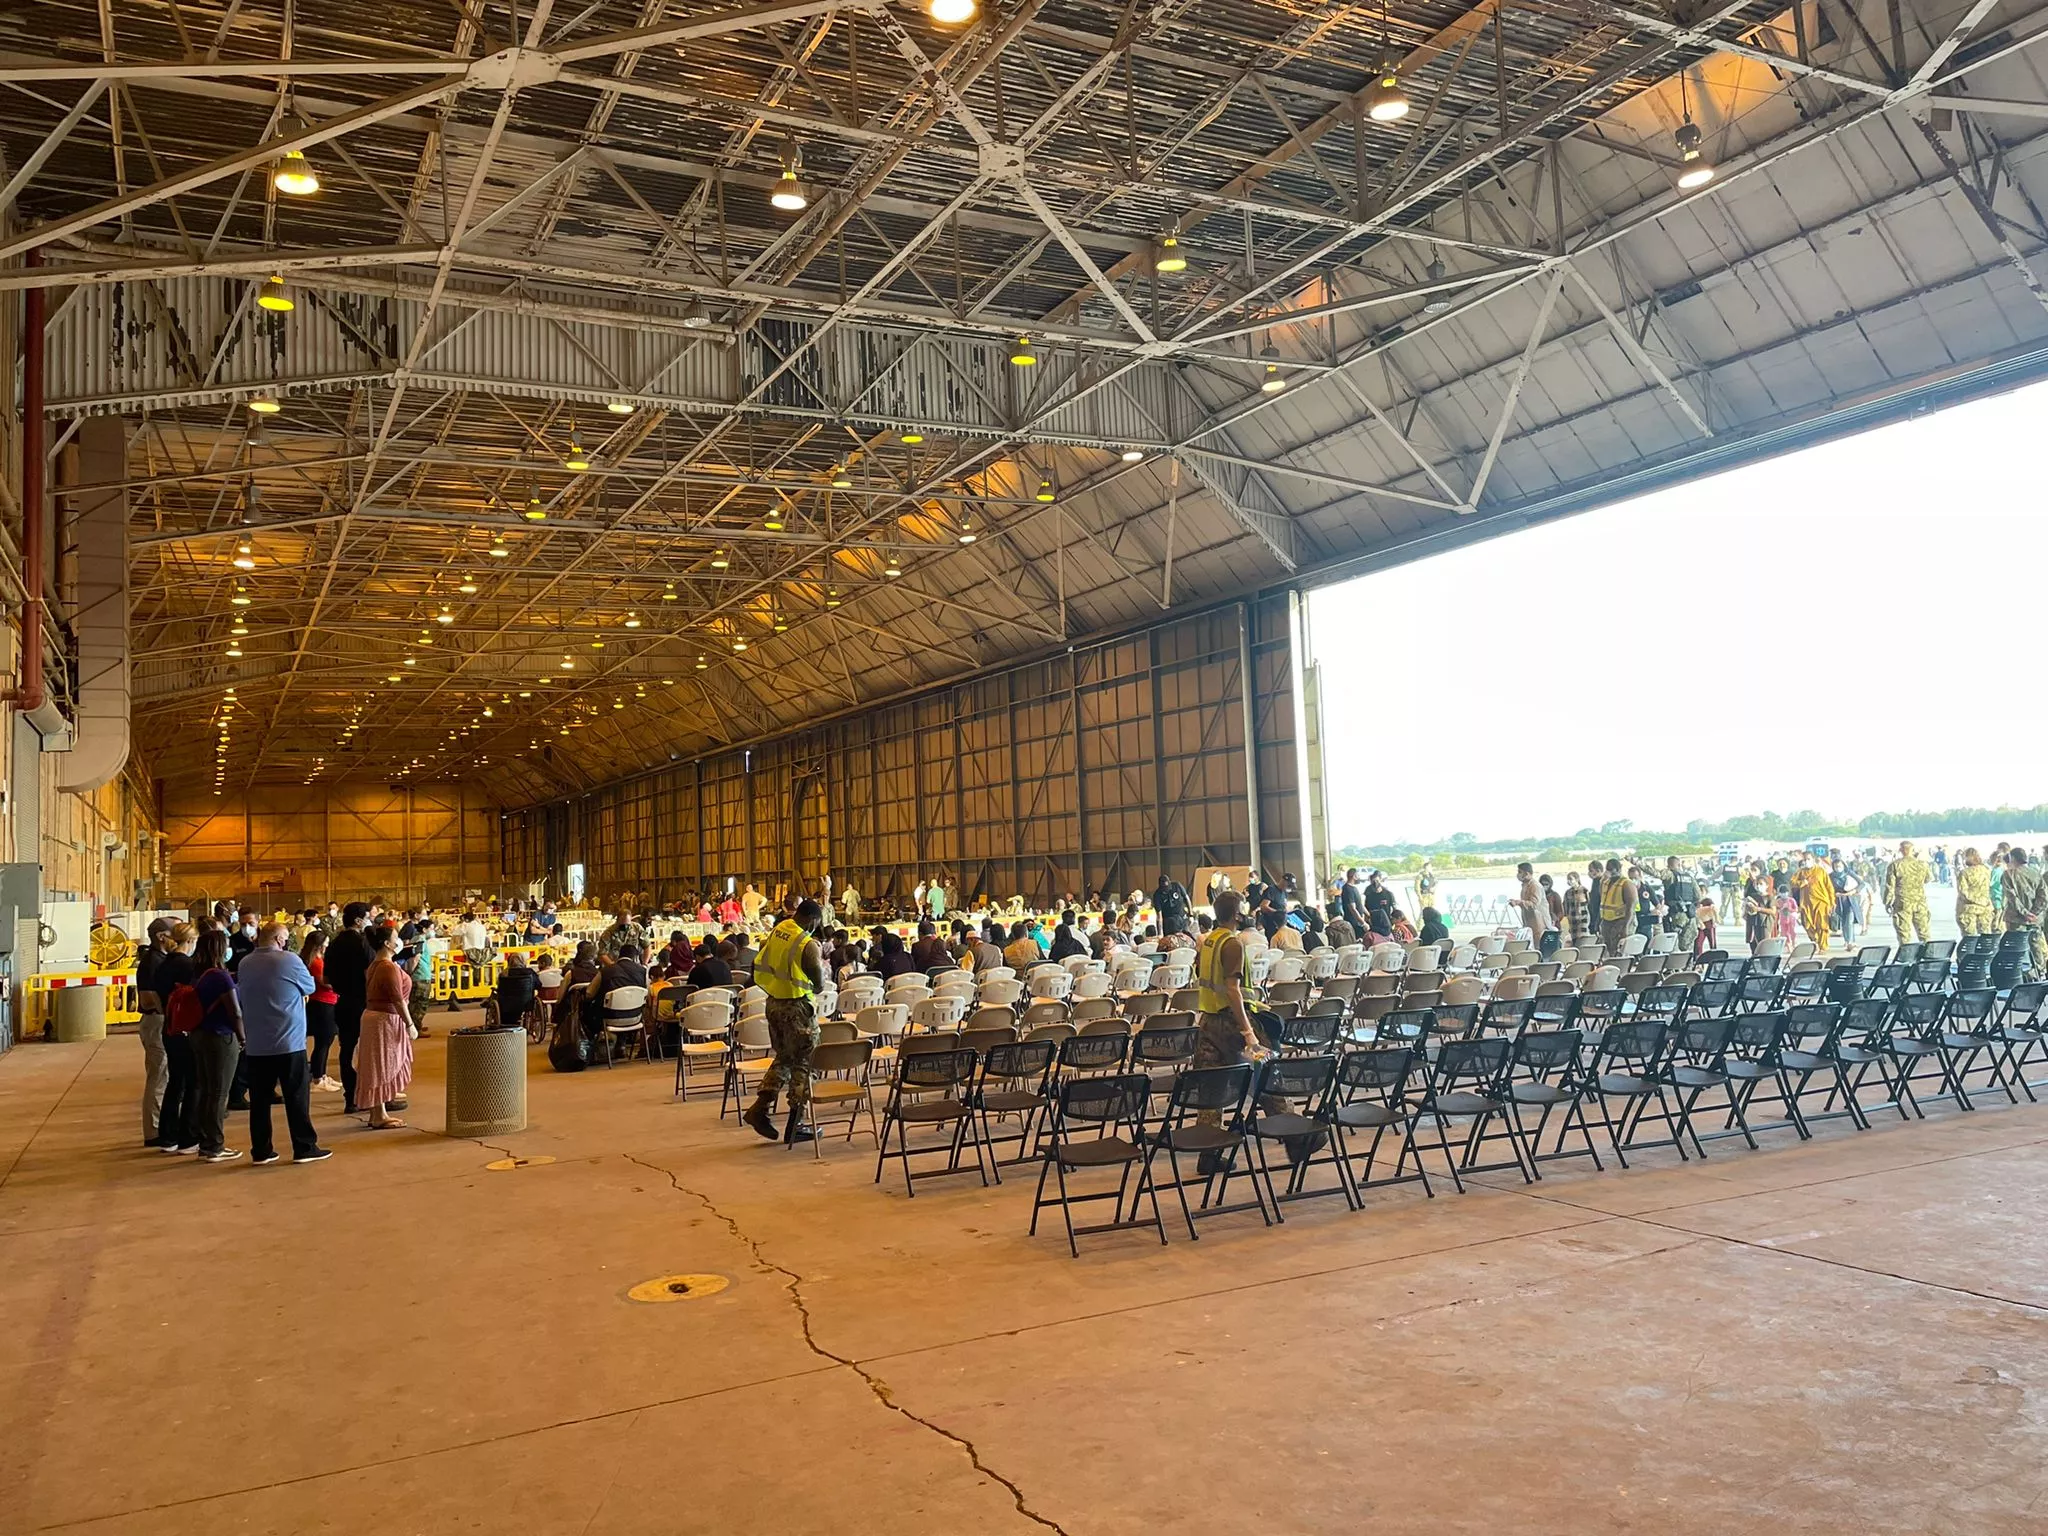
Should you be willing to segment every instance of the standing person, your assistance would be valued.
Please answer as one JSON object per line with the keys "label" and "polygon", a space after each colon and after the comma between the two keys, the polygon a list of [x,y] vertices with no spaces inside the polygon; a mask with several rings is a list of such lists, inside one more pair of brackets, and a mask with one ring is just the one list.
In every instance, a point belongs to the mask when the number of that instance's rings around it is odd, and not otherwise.
{"label": "standing person", "polygon": [[[411,983],[407,1004],[415,1038],[427,1038],[431,1033],[426,1019],[432,996],[433,960],[431,944],[435,936],[435,923],[430,917],[421,922],[412,940],[405,940],[401,931],[402,950],[398,962],[407,970]],[[487,972],[483,963],[472,960],[479,982]],[[459,1008],[451,986],[450,1012]],[[467,935],[464,935],[465,958],[467,958]]]}
{"label": "standing person", "polygon": [[1526,861],[1518,864],[1516,872],[1520,883],[1515,903],[1522,924],[1529,932],[1532,942],[1536,943],[1540,953],[1546,956],[1557,948],[1558,943],[1543,890],[1536,880],[1532,864]]}
{"label": "standing person", "polygon": [[395,928],[381,925],[366,938],[371,960],[365,983],[365,1002],[360,1021],[354,1094],[360,1110],[367,1110],[371,1129],[402,1127],[406,1123],[393,1117],[391,1110],[404,1108],[414,1061],[408,1005],[412,979],[396,962],[402,943]]}
{"label": "standing person", "polygon": [[845,921],[850,924],[858,922],[862,898],[850,878],[840,894],[840,907]]}
{"label": "standing person", "polygon": [[198,1147],[196,1132],[196,1063],[189,1034],[197,1019],[195,950],[199,933],[193,924],[180,922],[170,928],[168,949],[159,957],[152,973],[152,982],[163,1005],[166,1066],[166,1091],[159,1117],[159,1151],[172,1154],[196,1154]]}
{"label": "standing person", "polygon": [[818,903],[808,899],[799,904],[793,917],[781,921],[764,942],[755,966],[755,981],[767,993],[766,1018],[775,1057],[763,1076],[754,1102],[741,1118],[764,1139],[774,1140],[778,1135],[770,1119],[778,1094],[786,1090],[791,1108],[780,1136],[785,1145],[813,1139],[815,1134],[805,1123],[809,1102],[812,1055],[819,1040],[819,1026],[813,999],[824,983],[822,958],[814,936],[822,916]]}
{"label": "standing person", "polygon": [[1393,893],[1386,885],[1380,871],[1374,870],[1369,873],[1365,889],[1361,898],[1367,920],[1373,934],[1384,940],[1391,936],[1391,915],[1394,905]]}
{"label": "standing person", "polygon": [[762,912],[765,905],[765,899],[750,881],[744,884],[739,900],[742,920],[749,929],[757,928],[760,924]]}
{"label": "standing person", "polygon": [[1883,901],[1891,916],[1900,946],[1913,941],[1916,934],[1920,942],[1931,940],[1931,921],[1925,897],[1925,888],[1931,874],[1929,867],[1919,856],[1912,841],[1901,841],[1898,857],[1887,872]]}
{"label": "standing person", "polygon": [[1562,944],[1564,909],[1563,899],[1554,887],[1553,877],[1546,872],[1538,878],[1550,924],[1550,930],[1540,948],[1546,958],[1555,954]]}
{"label": "standing person", "polygon": [[1676,855],[1667,857],[1664,890],[1667,930],[1678,933],[1678,950],[1683,953],[1694,953],[1698,928],[1698,911],[1700,903],[1699,883],[1689,867],[1684,865]]}
{"label": "standing person", "polygon": [[231,1087],[245,1045],[244,1028],[233,974],[226,968],[227,934],[215,928],[199,938],[196,959],[199,974],[194,984],[201,1013],[199,1021],[191,1036],[196,1082],[196,1128],[199,1160],[212,1163],[233,1161],[243,1154],[225,1145],[225,1121]]}
{"label": "standing person", "polygon": [[1721,865],[1718,873],[1720,896],[1720,919],[1731,922],[1742,915],[1742,886],[1744,882],[1744,874],[1739,864],[1732,863]]}
{"label": "standing person", "polygon": [[168,1061],[164,1039],[163,999],[156,986],[156,971],[163,957],[172,951],[172,920],[160,917],[149,924],[145,944],[138,956],[135,974],[135,984],[139,1022],[138,1030],[145,1061],[145,1082],[141,1098],[143,1141],[145,1148],[161,1145],[161,1118],[169,1076]]}
{"label": "standing person", "polygon": [[1561,899],[1562,911],[1562,922],[1569,944],[1575,946],[1585,943],[1592,935],[1591,909],[1588,892],[1579,871],[1575,869],[1567,871],[1567,885]]}
{"label": "standing person", "polygon": [[1604,933],[1602,912],[1604,903],[1605,867],[1599,859],[1589,860],[1586,876],[1588,891],[1588,908],[1591,927],[1588,937],[1596,940],[1602,939]]}
{"label": "standing person", "polygon": [[2030,863],[2025,849],[2015,846],[2007,856],[2008,866],[2003,884],[2005,929],[2009,932],[2027,932],[2032,974],[2038,976],[2048,971],[2048,947],[2043,934],[2044,906],[2048,906],[2048,884],[2044,884],[2042,866]]}
{"label": "standing person", "polygon": [[1775,887],[1776,936],[1786,944],[1788,948],[1797,942],[1799,910],[1798,901],[1788,876],[1784,883]]}
{"label": "standing person", "polygon": [[1700,896],[1696,904],[1692,953],[1696,958],[1718,947],[1718,927],[1715,905],[1711,898]]}
{"label": "standing person", "polygon": [[1418,908],[1434,906],[1437,887],[1437,877],[1431,858],[1425,857],[1415,880],[1414,885]]}
{"label": "standing person", "polygon": [[934,922],[942,921],[947,908],[948,893],[945,883],[945,877],[943,873],[933,877],[926,889],[925,899],[928,912]]}
{"label": "standing person", "polygon": [[1808,853],[1802,853],[1791,886],[1798,898],[1801,918],[1810,939],[1820,953],[1825,954],[1830,949],[1832,924],[1836,905],[1836,894],[1828,867]]}
{"label": "standing person", "polygon": [[1836,927],[1840,930],[1846,948],[1854,949],[1856,945],[1861,888],[1860,883],[1853,871],[1836,853],[1832,855],[1828,868],[1836,896]]}
{"label": "standing person", "polygon": [[[1359,880],[1359,871],[1355,868],[1348,868],[1339,895],[1340,915],[1358,937],[1360,942],[1364,942],[1371,929],[1362,900],[1362,890]],[[1217,893],[1212,891],[1212,903]]]}
{"label": "standing person", "polygon": [[1606,954],[1611,958],[1620,956],[1632,928],[1638,896],[1637,883],[1624,877],[1620,859],[1611,857],[1606,862],[1599,890],[1598,916]]}
{"label": "standing person", "polygon": [[336,994],[335,1015],[345,1113],[358,1113],[355,1057],[366,1000],[366,980],[373,956],[364,930],[369,908],[362,902],[349,902],[342,910],[340,931],[330,940],[325,955],[324,978]]}
{"label": "standing person", "polygon": [[1774,913],[1774,898],[1772,888],[1761,861],[1754,861],[1743,884],[1744,941],[1752,952],[1768,934]]}
{"label": "standing person", "polygon": [[2000,914],[1994,909],[1991,899],[1991,873],[1975,846],[1964,848],[1956,872],[1956,920],[1960,933],[1965,937],[1999,932]]}
{"label": "standing person", "polygon": [[274,921],[259,930],[253,947],[236,971],[236,986],[244,1023],[249,1096],[251,1162],[264,1166],[279,1161],[272,1138],[271,1097],[275,1089],[283,1104],[295,1162],[317,1162],[332,1155],[318,1143],[310,1115],[307,1046],[307,1005],[319,985],[301,958],[287,947],[288,929]]}
{"label": "standing person", "polygon": [[1173,935],[1187,930],[1190,906],[1189,896],[1185,888],[1166,871],[1162,870],[1152,897],[1153,906],[1162,935]]}
{"label": "standing person", "polygon": [[1656,875],[1653,867],[1631,864],[1630,877],[1637,886],[1636,932],[1646,938],[1653,937],[1661,928],[1667,910],[1663,885]]}
{"label": "standing person", "polygon": [[311,1086],[325,1092],[339,1091],[341,1083],[328,1075],[327,1066],[336,1031],[335,1010],[337,994],[324,978],[325,956],[329,936],[316,926],[306,933],[300,952],[300,960],[314,980],[316,988],[306,1002],[307,1032],[312,1043]]}

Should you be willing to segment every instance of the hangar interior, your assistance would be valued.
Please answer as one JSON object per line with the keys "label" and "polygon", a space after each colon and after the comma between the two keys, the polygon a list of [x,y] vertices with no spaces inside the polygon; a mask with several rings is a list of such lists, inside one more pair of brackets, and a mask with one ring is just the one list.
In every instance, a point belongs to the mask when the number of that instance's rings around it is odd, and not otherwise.
{"label": "hangar interior", "polygon": [[[15,372],[0,413],[5,962],[17,1017],[51,908],[420,901],[585,888],[602,900],[835,878],[888,897],[939,871],[967,898],[1135,888],[1209,864],[1326,875],[1323,762],[1303,591],[2038,378],[2048,369],[2045,15],[2022,0],[1390,0],[931,0],[38,0],[0,10],[0,343]],[[1752,1473],[1809,1430],[1839,1450],[1857,1413],[1901,1437],[1853,1491],[1770,1481],[1767,1510],[1817,1529],[2024,1531],[2041,1490],[2037,1431],[1989,1402],[2041,1390],[2043,1353],[2009,1318],[2042,1306],[2030,1238],[1966,1223],[1957,1206],[1991,1184],[2039,1201],[2038,1123],[1978,1116],[1786,1153],[1773,1172],[1722,1178],[1726,1223],[1675,1167],[1613,1197],[1500,1197],[1239,1252],[1234,1283],[1358,1309],[1419,1384],[1415,1415],[1349,1351],[1302,1361],[1283,1304],[1239,1312],[1182,1244],[1147,1268],[1084,1267],[1017,1301],[1013,1252],[962,1246],[962,1221],[1012,1234],[1009,1208],[840,1214],[867,1194],[795,1167],[736,1172],[713,1125],[554,1103],[548,1156],[576,1169],[469,1180],[476,1144],[437,1143],[424,1173],[380,1141],[341,1221],[377,1224],[439,1318],[473,1285],[570,1286],[607,1243],[636,1275],[682,1259],[646,1213],[687,1214],[700,1266],[748,1276],[702,1394],[735,1393],[731,1419],[707,1426],[672,1378],[674,1341],[616,1359],[631,1330],[554,1334],[487,1406],[437,1380],[417,1464],[337,1459],[387,1375],[322,1368],[311,1426],[199,1477],[160,1434],[114,1475],[79,1444],[81,1406],[137,1415],[181,1371],[196,1373],[195,1411],[233,1415],[236,1388],[180,1346],[118,1391],[80,1385],[149,1292],[85,1248],[112,1211],[139,1265],[189,1279],[251,1214],[148,1189],[88,1170],[128,1100],[112,1050],[70,1066],[37,1048],[0,1060],[0,1219],[25,1237],[9,1305],[38,1324],[0,1418],[0,1528],[309,1529],[296,1488],[333,1500],[332,1529],[527,1509],[533,1530],[667,1529],[662,1478],[630,1465],[603,1496],[550,1479],[525,1451],[639,1461],[625,1414],[705,1435],[704,1529],[896,1519],[915,1529],[1102,1531],[1286,1506],[1304,1531],[1361,1514],[1316,1463],[1373,1412],[1405,1501],[1435,1445],[1495,1456],[1510,1473],[1430,1528],[1580,1529],[1591,1484],[1453,1400],[1478,1385],[1533,1430],[1543,1389],[1499,1365],[1501,1337],[1462,1317],[1426,1340],[1402,1320],[1433,1301],[1497,1300],[1509,1329],[1654,1383],[1665,1461],[1629,1450],[1630,1500],[1663,1472],[1688,1510],[1616,1516],[1640,1529],[1712,1530],[1754,1513],[1698,1447],[1723,1446]],[[1106,1411],[1147,1398],[1116,1371],[1171,1368],[1183,1297],[1216,1307],[1334,1415],[1226,1493],[1204,1474],[1140,1496],[1111,1476],[1116,1431],[1089,1422],[1083,1458],[959,1382],[975,1370],[1015,1396],[1064,1348],[1105,1351],[1072,1385]],[[1699,1264],[1701,1326],[1757,1346],[1762,1393],[1665,1391],[1699,1336],[1616,1278],[1616,1332],[1555,1302],[1606,1269],[1671,1285]],[[1896,1371],[1808,1417],[1784,1404],[1855,1343],[1837,1325],[1876,1286]],[[855,1495],[786,1487],[787,1517],[750,1505],[738,1460],[813,1450],[819,1415],[849,1428],[824,1463]],[[283,1206],[252,1274],[352,1252],[320,1198]],[[1763,1256],[1860,1179],[1886,1190],[1788,1281]],[[1781,1352],[1762,1349],[1741,1296],[1785,1284],[1835,1310]],[[413,1365],[467,1372],[502,1341],[471,1319],[394,1333]],[[1180,1456],[1210,1430],[1175,1407],[1138,1429],[1137,1449]],[[888,1333],[913,1264],[958,1303]],[[1575,1378],[1560,1406],[1622,1434],[1611,1402]],[[524,1279],[478,1257],[518,1231]],[[1239,1391],[1214,1353],[1189,1378]],[[343,1326],[390,1313],[342,1295]],[[1943,1328],[1981,1352],[1936,1359]]]}

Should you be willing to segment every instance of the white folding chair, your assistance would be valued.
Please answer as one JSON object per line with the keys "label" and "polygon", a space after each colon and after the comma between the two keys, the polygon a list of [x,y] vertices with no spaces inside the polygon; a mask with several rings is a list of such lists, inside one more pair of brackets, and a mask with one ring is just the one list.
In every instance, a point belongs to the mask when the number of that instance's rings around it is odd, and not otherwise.
{"label": "white folding chair", "polygon": [[633,1041],[645,1039],[645,1020],[648,988],[641,986],[617,987],[602,1000],[601,1021],[605,1044],[605,1060],[608,1068],[612,1065],[618,1042],[623,1039],[630,1059]]}
{"label": "white folding chair", "polygon": [[[715,1063],[723,1069],[728,1054],[730,1037],[736,1032],[730,1004],[725,995],[708,998],[701,992],[692,997],[678,1020],[678,1045],[675,1093],[686,1099],[690,1070],[700,1063]],[[768,1039],[764,1009],[748,1013],[740,1024],[765,1045]],[[724,993],[726,989],[704,989]]]}
{"label": "white folding chair", "polygon": [[1014,1006],[1023,993],[1023,984],[1012,976],[984,980],[978,997],[983,1005]]}
{"label": "white folding chair", "polygon": [[910,1006],[908,1018],[909,1031],[926,1032],[954,1028],[965,1018],[968,1004],[967,999],[955,996],[951,997],[931,996]]}
{"label": "white folding chair", "polygon": [[1074,999],[1101,998],[1108,995],[1112,989],[1111,979],[1106,973],[1090,972],[1076,977],[1073,982],[1070,995]]}
{"label": "white folding chair", "polygon": [[1064,1001],[1072,992],[1073,976],[1063,968],[1056,966],[1042,965],[1034,969],[1027,979],[1027,986],[1031,996],[1036,999]]}

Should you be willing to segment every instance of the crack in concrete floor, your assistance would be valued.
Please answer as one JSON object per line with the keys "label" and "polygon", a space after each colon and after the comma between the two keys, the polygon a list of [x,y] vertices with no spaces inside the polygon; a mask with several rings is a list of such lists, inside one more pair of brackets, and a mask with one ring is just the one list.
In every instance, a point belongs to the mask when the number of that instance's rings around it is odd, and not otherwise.
{"label": "crack in concrete floor", "polygon": [[963,1450],[974,1470],[1007,1490],[1018,1513],[1036,1524],[1065,1536],[1071,1536],[1062,1525],[1031,1507],[1022,1488],[1014,1480],[987,1464],[976,1442],[898,1403],[887,1383],[858,1360],[829,1350],[816,1339],[811,1311],[802,1289],[802,1275],[766,1255],[764,1246],[704,1192],[683,1184],[673,1171],[630,1154],[621,1154],[626,1160],[666,1178],[675,1191],[695,1199],[752,1253],[758,1266],[787,1280],[787,1294],[797,1313],[805,1346],[819,1357],[856,1374],[881,1405]]}

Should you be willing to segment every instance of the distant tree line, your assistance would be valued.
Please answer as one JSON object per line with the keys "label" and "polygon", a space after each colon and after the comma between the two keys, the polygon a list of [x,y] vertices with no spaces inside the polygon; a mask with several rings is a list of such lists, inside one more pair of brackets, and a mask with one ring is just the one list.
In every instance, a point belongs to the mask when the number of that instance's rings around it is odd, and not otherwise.
{"label": "distant tree line", "polygon": [[1797,843],[1819,838],[1860,838],[1894,840],[1903,837],[1991,835],[2048,828],[2048,803],[2031,807],[1957,808],[1941,811],[1875,812],[1853,823],[1828,818],[1811,809],[1785,814],[1766,812],[1713,821],[1694,819],[1678,832],[1637,829],[1630,820],[1620,819],[1565,835],[1531,836],[1484,840],[1460,831],[1436,843],[1407,842],[1341,848],[1334,853],[1340,865],[1370,864],[1391,873],[1412,873],[1429,857],[1441,868],[1468,869],[1527,858],[1554,864],[1627,850],[1644,857],[1704,854],[1721,842],[1754,841]]}

